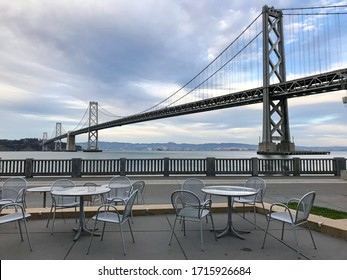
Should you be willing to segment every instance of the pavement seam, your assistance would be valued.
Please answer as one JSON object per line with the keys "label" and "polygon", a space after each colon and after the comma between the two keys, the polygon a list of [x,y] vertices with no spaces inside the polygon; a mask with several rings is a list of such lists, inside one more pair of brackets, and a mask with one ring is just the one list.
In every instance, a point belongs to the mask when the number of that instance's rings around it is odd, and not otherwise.
{"label": "pavement seam", "polygon": [[[175,238],[184,256],[187,261],[188,259],[188,258],[182,246],[182,245],[179,240],[175,232],[174,230],[173,235]],[[172,226],[169,220],[168,216],[166,216],[167,221],[170,227],[172,233]]]}

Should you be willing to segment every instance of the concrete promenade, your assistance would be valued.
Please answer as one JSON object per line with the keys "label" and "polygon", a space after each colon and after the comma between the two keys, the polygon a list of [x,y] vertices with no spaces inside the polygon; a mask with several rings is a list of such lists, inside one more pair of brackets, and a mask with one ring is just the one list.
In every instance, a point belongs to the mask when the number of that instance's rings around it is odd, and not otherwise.
{"label": "concrete promenade", "polygon": [[[125,239],[128,255],[123,255],[120,235],[118,227],[110,225],[102,242],[97,236],[93,242],[90,254],[86,255],[90,237],[82,235],[77,241],[73,241],[74,233],[71,229],[76,226],[74,219],[57,219],[54,234],[50,235],[50,228],[46,228],[47,215],[50,205],[50,195],[47,196],[47,208],[42,208],[43,193],[28,193],[27,197],[28,211],[33,214],[28,223],[33,249],[30,253],[26,238],[22,243],[13,224],[3,225],[0,234],[0,258],[11,260],[42,259],[59,260],[63,259],[72,260],[97,260],[110,259],[133,260],[246,260],[293,260],[297,259],[292,231],[287,229],[283,241],[280,239],[281,224],[272,221],[269,235],[264,249],[261,249],[266,223],[266,219],[262,213],[257,213],[257,228],[253,223],[253,213],[246,213],[246,219],[243,219],[238,206],[233,216],[233,222],[237,228],[249,230],[250,234],[245,234],[245,241],[231,236],[226,236],[215,241],[210,230],[211,222],[204,225],[204,234],[205,251],[200,251],[200,238],[199,225],[195,223],[188,223],[186,236],[177,228],[172,245],[168,245],[171,229],[174,219],[170,198],[172,191],[180,188],[181,184],[187,177],[176,176],[168,177],[129,177],[131,181],[142,180],[146,181],[145,205],[135,205],[134,210],[134,222],[132,226],[136,243],[132,243],[130,233],[125,225]],[[291,197],[299,197],[310,191],[317,191],[315,205],[326,207],[347,212],[347,181],[334,177],[274,177],[263,177],[267,183],[267,189],[265,197],[266,207],[275,202],[284,202]],[[313,233],[318,249],[314,249],[307,230],[303,228],[299,230],[298,239],[301,252],[301,259],[324,260],[347,260],[347,220],[334,221],[311,215]],[[213,196],[213,214],[216,228],[222,228],[226,222],[226,198]],[[208,185],[243,185],[248,176],[242,177],[198,177]],[[45,178],[28,178],[29,187],[50,185],[56,178]],[[72,179],[78,186],[91,181],[100,184],[107,183],[110,177],[82,178]],[[86,207],[87,216],[92,215],[97,207]],[[0,184],[6,179],[0,177]],[[74,217],[67,213],[67,217]],[[91,221],[87,225],[93,225]]]}

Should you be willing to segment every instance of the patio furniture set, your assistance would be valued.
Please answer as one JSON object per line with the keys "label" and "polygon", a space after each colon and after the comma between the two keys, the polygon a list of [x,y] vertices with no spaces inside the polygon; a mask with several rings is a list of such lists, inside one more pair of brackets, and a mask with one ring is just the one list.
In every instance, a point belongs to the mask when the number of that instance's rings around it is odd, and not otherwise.
{"label": "patio furniture set", "polygon": [[[101,241],[104,237],[106,223],[119,224],[124,256],[126,252],[123,234],[123,224],[128,223],[133,243],[135,241],[131,225],[133,223],[132,208],[135,203],[144,203],[145,181],[139,181],[132,183],[126,176],[114,176],[107,184],[98,186],[94,183],[87,183],[82,186],[76,186],[70,179],[60,179],[53,182],[50,187],[32,188],[27,188],[27,181],[21,177],[13,177],[8,179],[3,183],[0,200],[0,225],[11,222],[17,222],[22,242],[23,240],[21,225],[23,222],[26,233],[30,250],[33,251],[27,226],[27,221],[31,215],[26,210],[25,192],[50,192],[52,203],[46,226],[52,221],[51,235],[54,231],[54,225],[57,209],[74,208],[77,222],[77,207],[79,208],[78,227],[73,230],[77,232],[73,240],[76,241],[82,233],[90,235],[90,241],[87,251],[89,255],[94,235],[99,235],[97,225],[102,222]],[[171,245],[177,222],[181,224],[183,234],[186,235],[186,222],[199,222],[200,228],[201,250],[204,250],[203,233],[203,221],[210,221],[215,240],[230,235],[240,239],[245,239],[243,234],[247,232],[235,228],[232,220],[234,203],[241,203],[244,209],[242,218],[245,218],[245,205],[253,205],[254,225],[257,226],[256,215],[256,208],[257,204],[261,205],[265,214],[265,209],[263,200],[266,189],[266,182],[260,177],[251,177],[241,186],[226,185],[206,186],[202,180],[194,178],[187,179],[182,183],[181,188],[172,192],[171,197],[171,203],[175,213],[175,217],[168,245]],[[298,199],[290,199],[287,204],[279,203],[272,204],[269,211],[266,215],[267,225],[262,245],[264,247],[269,230],[270,222],[276,220],[282,223],[282,234],[281,239],[283,239],[285,224],[289,224],[293,232],[296,244],[298,258],[300,258],[299,246],[296,234],[296,227],[306,224],[315,249],[317,248],[307,221],[315,198],[315,192],[308,192]],[[222,196],[227,198],[227,220],[225,228],[221,230],[216,230],[214,225],[212,209],[213,196]],[[91,218],[94,222],[93,228],[88,230],[84,211],[84,207],[88,202],[90,205],[101,204],[97,209],[96,214]],[[296,202],[296,210],[289,209],[289,202]],[[46,199],[44,195],[44,206],[46,206]],[[123,205],[120,212],[118,205]]]}

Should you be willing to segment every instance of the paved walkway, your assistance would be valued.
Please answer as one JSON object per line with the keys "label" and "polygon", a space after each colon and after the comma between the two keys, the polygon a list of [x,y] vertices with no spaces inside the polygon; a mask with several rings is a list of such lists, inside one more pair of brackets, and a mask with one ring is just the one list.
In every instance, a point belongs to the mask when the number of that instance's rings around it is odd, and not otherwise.
{"label": "paved walkway", "polygon": [[[245,241],[231,236],[220,238],[216,243],[210,230],[211,222],[204,226],[204,234],[205,251],[200,251],[200,238],[199,227],[197,223],[189,223],[187,235],[183,236],[181,231],[177,230],[171,246],[168,245],[172,225],[174,217],[169,211],[149,212],[135,212],[133,227],[136,242],[132,243],[130,234],[126,225],[125,240],[128,253],[124,257],[121,245],[120,234],[117,227],[109,226],[103,242],[98,238],[94,239],[90,254],[86,255],[89,242],[89,236],[81,236],[77,241],[73,242],[74,233],[71,229],[76,225],[73,219],[57,219],[54,234],[50,235],[50,228],[46,229],[46,219],[44,215],[30,219],[28,223],[34,251],[29,251],[27,241],[21,242],[17,230],[13,224],[3,225],[0,234],[0,259],[27,260],[31,259],[68,260],[102,260],[110,259],[133,260],[270,260],[295,260],[297,257],[291,231],[287,230],[283,241],[279,240],[281,225],[272,221],[270,230],[271,234],[268,238],[264,249],[261,249],[266,221],[263,215],[257,214],[257,229],[253,223],[253,214],[248,213],[245,220],[238,214],[233,214],[234,223],[238,228],[249,230],[250,234],[245,234]],[[277,201],[283,202],[292,197],[300,197],[307,192],[313,190],[317,192],[316,205],[347,211],[347,181],[331,177],[307,177],[303,178],[283,177],[271,177],[266,179],[268,187],[265,200],[268,204]],[[318,249],[314,249],[308,233],[306,229],[300,229],[298,237],[302,259],[321,260],[347,260],[347,238],[333,237],[334,232],[321,233],[319,229],[313,232]],[[139,207],[152,208],[165,206],[169,208],[170,195],[173,190],[178,189],[185,178],[181,177],[172,177],[168,178],[158,177],[129,177],[133,181],[142,179],[146,180],[146,192],[145,196],[146,206]],[[207,185],[226,184],[241,185],[247,177],[218,177],[212,178],[202,177]],[[30,193],[27,197],[28,207],[42,207],[42,194]],[[36,178],[28,180],[29,187],[46,185],[52,182],[54,178]],[[215,211],[214,216],[216,228],[222,228],[226,221],[226,213]],[[93,181],[99,183],[106,183],[109,178],[81,178],[74,180],[77,184],[82,184],[87,181]],[[214,204],[225,203],[225,198],[219,197],[213,197]],[[50,206],[50,199],[46,201]],[[46,211],[50,209],[40,209]]]}

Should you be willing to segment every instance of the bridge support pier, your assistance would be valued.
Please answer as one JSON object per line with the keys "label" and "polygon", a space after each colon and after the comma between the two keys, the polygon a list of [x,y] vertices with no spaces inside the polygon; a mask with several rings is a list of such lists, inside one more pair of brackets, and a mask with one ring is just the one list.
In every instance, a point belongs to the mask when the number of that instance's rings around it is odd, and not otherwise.
{"label": "bridge support pier", "polygon": [[75,151],[76,149],[75,139],[75,135],[70,135],[70,133],[67,133],[67,141],[66,150],[69,151]]}

